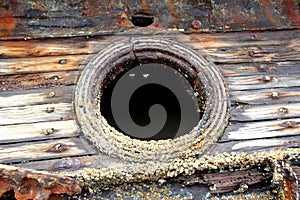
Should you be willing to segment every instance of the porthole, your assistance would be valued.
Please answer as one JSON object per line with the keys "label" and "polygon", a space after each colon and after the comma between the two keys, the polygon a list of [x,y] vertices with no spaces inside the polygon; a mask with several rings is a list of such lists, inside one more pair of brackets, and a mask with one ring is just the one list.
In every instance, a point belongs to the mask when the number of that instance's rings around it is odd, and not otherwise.
{"label": "porthole", "polygon": [[[217,141],[227,124],[228,98],[222,76],[214,64],[207,61],[195,51],[178,42],[153,38],[138,37],[124,40],[116,40],[96,55],[89,63],[83,71],[76,86],[75,97],[75,109],[78,122],[84,135],[102,152],[129,161],[162,161],[166,162],[177,157],[184,156],[205,151],[209,147]],[[142,97],[150,98],[154,92],[164,94],[169,98],[177,98],[174,102],[179,108],[173,117],[180,115],[180,120],[174,121],[175,130],[179,130],[180,124],[186,117],[193,116],[194,124],[178,134],[171,133],[168,137],[166,132],[158,136],[156,135],[162,127],[161,120],[154,127],[155,131],[148,136],[143,129],[161,115],[155,115],[155,110],[162,115],[169,109],[159,104],[159,97],[146,102],[144,110],[142,105],[137,105],[137,101],[144,101]],[[125,130],[119,126],[120,122],[113,122],[114,117],[120,113],[122,119],[126,118],[131,120],[124,123],[131,123],[132,129]],[[139,116],[135,120],[133,116],[142,114],[148,118],[148,122],[138,122]],[[168,83],[167,77],[181,83],[182,88],[173,87],[175,82]],[[115,115],[108,115],[107,108],[103,108],[104,104],[112,110],[116,107]],[[126,79],[117,90],[115,87],[122,78]],[[180,96],[179,90],[185,91],[184,97]],[[130,133],[135,128],[141,130],[134,133]],[[115,98],[117,103],[112,103],[115,90]],[[135,103],[129,102],[133,99],[138,99]],[[118,107],[118,101],[125,104]],[[133,111],[130,111],[130,104],[133,104]],[[194,109],[193,113],[184,109]],[[176,74],[173,78],[168,72]],[[185,97],[188,101],[182,101]],[[147,90],[151,94],[147,95]],[[127,88],[131,91],[126,92]]]}

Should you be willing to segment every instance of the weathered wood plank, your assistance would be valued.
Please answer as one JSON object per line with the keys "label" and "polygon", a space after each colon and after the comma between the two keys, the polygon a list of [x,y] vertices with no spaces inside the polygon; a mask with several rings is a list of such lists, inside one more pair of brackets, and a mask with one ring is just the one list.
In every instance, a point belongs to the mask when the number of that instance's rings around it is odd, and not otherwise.
{"label": "weathered wood plank", "polygon": [[61,159],[53,159],[49,160],[33,161],[14,164],[14,166],[31,169],[38,170],[56,172],[61,172],[68,173],[76,171],[82,169],[86,167],[95,168],[110,168],[121,169],[126,167],[126,163],[121,160],[120,159],[111,157],[101,153],[98,154],[100,155],[84,156],[74,156],[68,157]]}
{"label": "weathered wood plank", "polygon": [[253,90],[235,91],[231,91],[230,94],[231,103],[232,105],[245,104],[257,105],[258,104],[274,104],[293,103],[300,102],[300,87],[293,87],[289,88],[283,88],[267,89]]}
{"label": "weathered wood plank", "polygon": [[[266,46],[260,46],[252,45],[249,47],[242,47],[235,48],[233,47],[229,49],[224,51],[224,48],[218,49],[206,49],[207,53],[203,55],[209,60],[216,63],[238,63],[261,62],[274,62],[283,61],[300,60],[299,55],[299,50],[291,49],[287,46],[272,46],[274,45]],[[300,39],[296,41],[300,44]]]}
{"label": "weathered wood plank", "polygon": [[249,105],[241,105],[231,109],[230,114],[231,118],[229,119],[232,121],[258,121],[262,120],[279,119],[293,118],[300,117],[300,103],[293,103],[289,104],[285,104],[263,105],[255,105],[257,106]]}
{"label": "weathered wood plank", "polygon": [[0,75],[21,74],[29,73],[44,72],[65,71],[76,70],[80,69],[80,67],[85,61],[86,60],[91,58],[91,55],[79,55],[75,56],[71,55],[66,55],[64,56],[54,56],[44,57],[28,58],[6,59],[0,59]]}
{"label": "weathered wood plank", "polygon": [[295,75],[296,74],[300,74],[300,62],[298,61],[290,61],[286,62],[282,62],[252,63],[227,64],[217,64],[220,69],[223,75],[227,77],[246,76],[252,75],[261,76],[265,75],[274,76],[288,76],[291,74]]}
{"label": "weathered wood plank", "polygon": [[78,76],[79,72],[77,71],[69,71],[63,72],[65,71],[61,72],[38,73],[22,75],[18,75],[0,76],[0,91],[26,90],[30,89],[43,88],[47,88],[51,87],[58,86],[72,85],[76,83]]}
{"label": "weathered wood plank", "polygon": [[43,160],[48,159],[61,158],[71,156],[91,155],[96,154],[97,151],[90,146],[84,139],[78,138],[72,138],[68,139],[64,139],[50,140],[38,142],[24,143],[20,143],[5,145],[0,145],[0,163],[13,163],[24,162],[34,160]]}
{"label": "weathered wood plank", "polygon": [[99,158],[99,155],[95,155],[93,156],[75,156],[63,158],[47,160],[35,161],[26,162],[14,164],[14,166],[19,167],[30,169],[38,170],[41,171],[62,172],[67,173],[73,171],[79,170],[84,168],[87,167],[101,168],[108,167],[101,162]]}
{"label": "weathered wood plank", "polygon": [[217,143],[210,148],[206,153],[207,154],[217,154],[225,152],[243,152],[243,151],[251,153],[262,151],[260,152],[271,150],[281,149],[294,148],[299,148],[300,142],[300,136],[298,135],[293,135],[295,136],[285,137],[271,138],[267,139],[267,138],[249,140],[239,141],[233,141],[227,142]]}
{"label": "weathered wood plank", "polygon": [[[298,30],[288,31],[279,31],[249,32],[227,33],[195,34],[188,35],[176,34],[176,32],[168,32],[164,31],[160,33],[159,29],[149,33],[145,32],[140,34],[137,32],[129,33],[131,32],[120,33],[119,37],[127,38],[131,36],[152,35],[159,34],[161,38],[172,39],[178,40],[185,44],[191,46],[195,49],[210,49],[215,52],[219,51],[229,55],[232,48],[249,48],[249,46],[255,47],[264,46],[282,46],[290,48],[290,50],[294,50],[299,51],[300,46],[298,41],[300,37]],[[101,48],[109,43],[108,39],[112,36],[97,36],[93,37],[81,37],[71,38],[39,39],[41,40],[36,39],[23,41],[13,41],[15,40],[0,41],[1,50],[0,51],[1,58],[22,58],[29,57],[52,56],[63,56],[67,55],[90,54],[97,53]]]}
{"label": "weathered wood plank", "polygon": [[31,123],[49,121],[65,120],[69,120],[74,118],[74,114],[72,110],[72,104],[70,103],[58,103],[54,104],[47,104],[28,106],[14,107],[10,107],[0,108],[0,125],[9,125],[18,124]]}
{"label": "weathered wood plank", "polygon": [[0,126],[0,144],[27,141],[29,142],[34,141],[41,140],[58,138],[62,138],[78,136],[79,131],[74,120],[69,120],[67,121],[51,121],[27,124],[13,125]]}
{"label": "weathered wood plank", "polygon": [[101,48],[101,44],[106,43],[105,40],[110,38],[110,36],[97,36],[88,38],[84,37],[68,38],[38,39],[29,40],[23,41],[16,41],[12,40],[4,41],[0,41],[0,45],[1,47],[0,52],[1,58],[23,58],[32,57],[55,56],[78,55],[97,53]]}
{"label": "weathered wood plank", "polygon": [[241,123],[232,123],[226,128],[225,133],[220,137],[219,142],[229,141],[236,140],[246,140],[253,139],[279,137],[283,137],[295,135],[300,135],[300,118],[291,118],[293,119],[281,120],[263,121],[259,122]]}
{"label": "weathered wood plank", "polygon": [[264,31],[253,31],[231,32],[216,33],[204,34],[192,34],[184,36],[180,36],[179,40],[184,43],[186,43],[196,49],[202,49],[200,48],[211,49],[218,49],[225,52],[230,51],[232,47],[235,48],[246,48],[258,46],[287,46],[291,48],[298,49],[300,45],[295,41],[299,41],[299,30],[290,30],[270,31],[266,30]]}
{"label": "weathered wood plank", "polygon": [[[242,75],[250,71],[263,71],[269,69],[270,73],[276,72],[280,73],[281,68],[275,69],[278,66],[282,66],[286,65],[285,71],[298,72],[291,67],[298,67],[299,65],[289,62],[283,62],[287,60],[299,60],[300,45],[300,39],[299,34],[292,34],[286,31],[272,32],[275,36],[268,32],[262,36],[262,41],[257,39],[253,40],[249,39],[250,33],[238,35],[235,33],[228,33],[208,35],[203,34],[199,35],[194,34],[188,36],[177,34],[162,35],[162,37],[180,41],[197,49],[201,48],[200,53],[207,57],[210,61],[221,63],[259,62],[282,61],[278,64],[272,63],[273,67],[261,69],[261,64],[255,64],[248,66],[241,65],[235,66],[224,66],[225,76],[231,76]],[[22,59],[1,59],[1,67],[0,74],[16,74],[21,73],[54,71],[78,69],[82,65],[86,64],[92,57],[109,43],[104,37],[97,37],[93,38],[78,38],[58,39],[58,41],[47,39],[49,40],[9,41],[1,41],[3,48],[0,49],[0,54],[2,58],[24,58]],[[129,34],[127,37],[132,36],[138,36],[138,34]],[[194,41],[194,38],[199,38],[201,35],[201,39]],[[269,37],[267,41],[264,37]],[[44,58],[34,58],[42,56]],[[126,34],[121,36],[126,37]]]}
{"label": "weathered wood plank", "polygon": [[256,76],[254,75],[235,77],[226,77],[225,80],[227,84],[230,91],[250,90],[257,89],[279,88],[284,87],[288,88],[291,87],[299,87],[300,85],[300,75],[290,73],[289,75],[273,76],[266,75],[264,76],[260,75]]}
{"label": "weathered wood plank", "polygon": [[27,90],[12,92],[1,92],[0,95],[0,108],[11,107],[24,106],[28,106],[41,104],[58,103],[71,103],[73,98],[74,86],[66,86],[64,87],[56,87],[44,89],[37,89]]}
{"label": "weathered wood plank", "polygon": [[[118,32],[136,27],[132,21],[133,15],[142,11],[151,14],[155,20],[151,27],[174,28],[184,29],[188,32],[235,31],[255,30],[278,29],[294,29],[300,26],[297,1],[287,1],[281,0],[269,2],[263,1],[252,3],[241,1],[235,1],[229,4],[223,1],[211,1],[207,0],[195,1],[181,1],[177,0],[169,1],[124,1],[114,0],[97,2],[91,0],[71,2],[65,2],[57,3],[56,1],[44,0],[46,1],[35,3],[24,1],[11,1],[0,3],[0,39],[5,39],[29,37],[47,37],[89,35],[97,35]],[[197,26],[191,22],[196,19],[199,21]]]}

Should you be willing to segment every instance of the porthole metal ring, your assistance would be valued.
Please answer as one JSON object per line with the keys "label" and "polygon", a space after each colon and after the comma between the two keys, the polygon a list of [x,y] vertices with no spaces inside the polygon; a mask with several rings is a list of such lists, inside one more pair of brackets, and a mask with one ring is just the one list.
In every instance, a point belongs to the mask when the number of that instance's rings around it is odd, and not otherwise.
{"label": "porthole metal ring", "polygon": [[[153,38],[140,37],[116,40],[97,54],[89,63],[83,71],[78,81],[75,92],[74,106],[78,122],[84,135],[97,147],[99,151],[115,157],[128,161],[144,162],[145,161],[158,161],[167,162],[175,158],[203,153],[209,147],[215,143],[222,134],[227,124],[229,103],[228,96],[222,76],[216,66],[212,63],[207,61],[195,51],[178,42]],[[100,103],[101,92],[109,80],[114,78],[120,71],[127,70],[131,67],[132,60],[137,60],[141,63],[154,62],[158,63],[167,60],[191,82],[195,91],[200,92],[204,100],[205,109],[201,118],[197,126],[189,133],[174,139],[151,141],[146,141],[130,138],[109,125],[104,117],[100,113]]]}

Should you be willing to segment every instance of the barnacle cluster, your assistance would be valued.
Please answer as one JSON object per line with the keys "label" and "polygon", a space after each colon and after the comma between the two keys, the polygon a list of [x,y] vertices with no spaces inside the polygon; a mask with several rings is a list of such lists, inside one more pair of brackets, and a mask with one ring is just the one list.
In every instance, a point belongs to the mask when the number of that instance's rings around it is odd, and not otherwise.
{"label": "barnacle cluster", "polygon": [[[190,157],[178,158],[169,163],[156,162],[138,163],[133,163],[125,165],[119,168],[86,168],[78,172],[74,175],[83,185],[89,189],[90,193],[98,193],[110,189],[114,189],[116,186],[132,184],[136,186],[142,184],[146,181],[161,183],[168,179],[177,177],[181,175],[185,176],[203,172],[212,171],[219,173],[226,171],[233,171],[244,170],[254,168],[263,168],[264,171],[273,173],[276,167],[277,160],[287,160],[295,159],[299,156],[300,150],[298,149],[289,149],[287,150],[276,150],[265,152],[260,152],[249,154],[245,152],[237,153],[224,153],[212,156],[205,155],[200,157],[194,156]],[[275,182],[277,180],[279,175],[275,171],[273,178]],[[248,186],[240,186],[244,190],[248,189]],[[282,191],[278,191],[279,194]],[[250,197],[245,199],[251,199]]]}

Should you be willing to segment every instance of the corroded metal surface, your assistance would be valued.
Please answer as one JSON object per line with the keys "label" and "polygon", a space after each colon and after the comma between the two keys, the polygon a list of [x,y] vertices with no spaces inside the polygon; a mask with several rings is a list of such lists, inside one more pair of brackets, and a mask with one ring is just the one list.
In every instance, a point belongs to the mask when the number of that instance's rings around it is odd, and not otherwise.
{"label": "corroded metal surface", "polygon": [[13,190],[15,194],[15,198],[19,200],[24,199],[48,199],[51,194],[76,194],[81,192],[82,186],[78,182],[73,179],[69,177],[42,172],[14,167],[12,166],[0,165],[0,197],[5,193]]}
{"label": "corroded metal surface", "polygon": [[300,24],[299,7],[299,1],[295,0],[261,0],[247,1],[241,0],[228,2],[223,0],[178,1],[180,0],[156,1],[151,0],[127,1],[110,0],[104,1],[89,0],[63,1],[64,2],[47,0],[39,1],[2,0],[0,3],[0,38],[20,38],[43,37],[53,37],[108,34],[118,32],[134,28],[139,27],[138,22],[142,23],[148,19],[154,19],[151,27],[168,29],[169,28],[182,30],[188,32],[233,31],[272,29],[288,29],[299,28]]}

